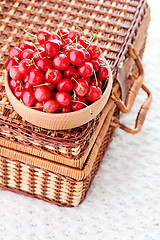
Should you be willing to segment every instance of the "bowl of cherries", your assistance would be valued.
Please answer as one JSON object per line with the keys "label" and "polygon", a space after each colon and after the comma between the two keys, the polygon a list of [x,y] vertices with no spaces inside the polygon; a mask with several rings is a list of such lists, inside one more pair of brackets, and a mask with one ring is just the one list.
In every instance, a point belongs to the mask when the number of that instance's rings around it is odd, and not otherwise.
{"label": "bowl of cherries", "polygon": [[55,130],[71,129],[82,125],[90,121],[97,116],[106,104],[110,94],[112,86],[112,74],[108,63],[102,55],[99,45],[94,43],[96,35],[89,40],[82,36],[81,32],[77,30],[68,30],[63,28],[54,33],[44,30],[39,31],[32,42],[25,40],[21,40],[18,45],[10,49],[9,58],[5,64],[6,73],[5,76],[5,87],[8,98],[15,110],[23,119],[39,127]]}

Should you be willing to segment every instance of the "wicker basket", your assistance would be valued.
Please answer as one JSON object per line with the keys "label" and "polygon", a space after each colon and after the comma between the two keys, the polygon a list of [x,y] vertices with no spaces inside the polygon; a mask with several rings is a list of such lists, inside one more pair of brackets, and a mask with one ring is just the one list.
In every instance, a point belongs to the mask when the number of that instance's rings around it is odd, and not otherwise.
{"label": "wicker basket", "polygon": [[[101,3],[92,0],[74,1],[47,1],[49,2],[41,1],[41,3],[34,1],[17,0],[13,3],[3,1],[1,5],[3,17],[0,43],[2,45],[1,50],[2,58],[1,69],[8,56],[6,53],[18,41],[24,37],[24,33],[22,28],[27,28],[31,32],[35,33],[41,28],[52,31],[56,30],[56,24],[69,28],[73,28],[76,22],[83,29],[86,35],[90,36],[91,32],[97,31],[99,38],[101,48],[105,57],[111,65],[114,82],[112,93],[103,111],[94,119],[88,123],[80,127],[68,130],[60,130],[56,131],[40,128],[25,121],[16,113],[10,104],[5,94],[2,75],[2,83],[0,87],[0,163],[0,184],[2,188],[21,193],[55,203],[59,205],[70,206],[77,206],[84,198],[99,166],[108,145],[113,135],[115,127],[119,127],[128,132],[133,133],[140,131],[151,102],[151,95],[148,89],[143,85],[143,70],[139,56],[143,50],[147,34],[147,30],[149,21],[149,8],[145,0],[128,1],[122,0],[111,1],[111,0]],[[148,95],[147,99],[140,109],[136,120],[135,129],[132,130],[120,123],[119,118],[119,110],[125,113],[130,112],[137,94],[141,87]],[[128,79],[128,92],[126,98],[125,104],[122,102],[121,97],[125,91],[126,79]],[[135,81],[132,76],[134,66],[136,66],[137,74]],[[25,35],[25,38],[31,40],[30,36]],[[18,23],[15,29],[15,19]]]}

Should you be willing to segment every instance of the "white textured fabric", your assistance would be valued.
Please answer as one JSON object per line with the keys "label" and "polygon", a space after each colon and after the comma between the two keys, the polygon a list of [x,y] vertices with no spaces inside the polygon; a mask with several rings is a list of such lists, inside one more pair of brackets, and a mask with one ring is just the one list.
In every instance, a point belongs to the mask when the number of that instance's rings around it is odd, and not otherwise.
{"label": "white textured fabric", "polygon": [[[145,83],[153,93],[153,102],[142,131],[136,135],[131,135],[117,129],[112,142],[104,158],[100,168],[91,186],[86,198],[81,205],[75,208],[63,208],[38,200],[29,198],[9,192],[0,191],[0,240],[62,240],[81,240],[85,239],[90,240],[136,240],[159,240],[160,236],[160,16],[159,11],[160,5],[158,0],[148,0],[151,7],[152,20],[150,25],[148,39],[143,61],[145,72]],[[137,98],[135,106],[131,113],[121,117],[121,121],[133,125],[136,114],[141,103],[145,98],[144,93]]]}

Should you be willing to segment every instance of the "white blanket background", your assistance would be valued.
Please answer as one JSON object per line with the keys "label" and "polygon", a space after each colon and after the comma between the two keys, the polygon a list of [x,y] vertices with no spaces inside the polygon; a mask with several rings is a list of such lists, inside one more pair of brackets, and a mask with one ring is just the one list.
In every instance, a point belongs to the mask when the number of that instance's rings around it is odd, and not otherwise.
{"label": "white blanket background", "polygon": [[[117,129],[114,137],[106,153],[99,170],[83,203],[79,206],[75,208],[63,208],[38,200],[26,197],[9,192],[0,191],[0,240],[86,240],[160,240],[160,9],[160,1],[156,0],[148,0],[151,7],[151,21],[148,34],[148,38],[143,60],[143,64],[145,72],[145,77],[144,84],[149,87],[153,95],[153,101],[142,131],[136,135],[131,135]],[[125,122],[127,125],[134,126],[134,121],[137,112],[141,104],[145,99],[145,94],[141,91],[137,99],[134,107],[131,113],[121,117],[121,121]]]}

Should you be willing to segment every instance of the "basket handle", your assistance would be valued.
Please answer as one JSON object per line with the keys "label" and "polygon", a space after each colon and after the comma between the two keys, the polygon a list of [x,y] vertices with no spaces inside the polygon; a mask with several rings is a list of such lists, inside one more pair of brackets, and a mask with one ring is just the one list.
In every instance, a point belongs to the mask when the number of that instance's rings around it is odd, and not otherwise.
{"label": "basket handle", "polygon": [[125,103],[124,105],[123,101],[120,98],[116,92],[112,92],[111,98],[117,106],[122,113],[126,113],[130,112],[132,108],[135,101],[137,95],[142,85],[144,76],[144,72],[140,57],[138,55],[133,45],[129,45],[129,52],[130,56],[134,59],[137,67],[138,67],[139,71],[139,76],[134,81],[132,86],[128,92],[126,96]]}
{"label": "basket handle", "polygon": [[135,127],[136,128],[132,129],[126,126],[122,123],[121,123],[117,117],[113,117],[111,123],[112,126],[117,127],[125,131],[126,132],[133,134],[135,134],[139,132],[140,132],[140,131],[142,127],[148,111],[150,107],[152,101],[152,97],[151,93],[147,87],[143,84],[142,84],[141,88],[146,92],[148,96],[146,100],[141,107],[139,111],[136,119]]}

